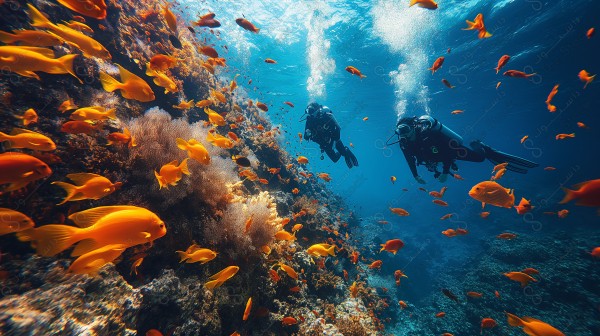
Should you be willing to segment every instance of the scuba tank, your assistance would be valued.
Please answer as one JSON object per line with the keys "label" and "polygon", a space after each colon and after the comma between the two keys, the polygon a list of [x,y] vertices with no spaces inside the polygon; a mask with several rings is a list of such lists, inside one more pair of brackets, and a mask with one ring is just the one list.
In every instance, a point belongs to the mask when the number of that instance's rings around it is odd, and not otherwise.
{"label": "scuba tank", "polygon": [[442,134],[448,138],[456,141],[458,146],[463,144],[463,138],[459,135],[444,125],[436,119],[428,115],[424,115],[417,119],[417,123],[421,129],[421,132],[428,130],[430,130],[434,132],[438,132]]}

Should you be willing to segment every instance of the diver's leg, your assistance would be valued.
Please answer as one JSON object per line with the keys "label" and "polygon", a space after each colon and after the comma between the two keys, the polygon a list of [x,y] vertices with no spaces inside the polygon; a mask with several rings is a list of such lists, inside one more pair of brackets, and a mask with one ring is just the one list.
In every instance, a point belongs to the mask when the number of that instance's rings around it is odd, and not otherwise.
{"label": "diver's leg", "polygon": [[528,168],[533,168],[538,166],[538,164],[529,160],[505,153],[494,149],[478,141],[471,142],[471,146],[478,151],[482,151],[487,159],[495,164],[504,163],[508,163],[506,168],[509,170],[521,173],[526,173]]}
{"label": "diver's leg", "polygon": [[484,149],[473,148],[473,149],[462,145],[455,149],[455,157],[457,160],[475,162],[482,162],[486,159]]}
{"label": "diver's leg", "polygon": [[334,150],[332,145],[331,143],[327,145],[329,146],[322,147],[321,149],[324,150],[327,155],[334,163],[338,161],[340,158],[342,154]]}
{"label": "diver's leg", "polygon": [[358,166],[358,161],[354,154],[352,153],[348,147],[343,145],[343,144],[340,140],[336,140],[335,143],[336,149],[344,156],[346,163],[349,168],[351,168],[354,166]]}

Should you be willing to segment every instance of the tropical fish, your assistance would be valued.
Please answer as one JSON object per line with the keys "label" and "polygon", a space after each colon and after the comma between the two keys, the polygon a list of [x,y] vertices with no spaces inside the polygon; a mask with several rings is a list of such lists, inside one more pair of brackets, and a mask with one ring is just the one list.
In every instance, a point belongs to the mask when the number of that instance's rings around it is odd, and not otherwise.
{"label": "tropical fish", "polygon": [[573,200],[577,200],[575,204],[581,206],[600,207],[600,178],[595,180],[591,180],[579,183],[573,186],[578,190],[571,190],[566,188],[562,188],[565,193],[565,197],[558,203],[564,204],[569,202]]}
{"label": "tropical fish", "polygon": [[375,260],[377,261],[373,261],[368,267],[370,269],[381,269],[382,263],[384,263],[380,260]]}
{"label": "tropical fish", "polygon": [[353,66],[348,66],[344,69],[348,72],[352,74],[360,77],[361,79],[366,77],[366,76],[362,74],[360,70],[359,70]]}
{"label": "tropical fish", "polygon": [[565,334],[560,331],[552,326],[544,322],[530,317],[526,317],[520,318],[515,315],[505,312],[509,326],[522,327],[523,332],[529,335],[534,336],[564,336]]}
{"label": "tropical fish", "polygon": [[163,13],[162,13],[169,28],[172,32],[176,34],[177,32],[177,19],[175,15],[169,8],[169,3],[166,3],[163,7]]}
{"label": "tropical fish", "polygon": [[50,176],[53,173],[46,163],[32,156],[23,153],[15,152],[6,152],[0,154],[0,170],[3,174],[0,174],[0,185],[11,184],[2,191],[14,191],[22,188],[31,182]]}
{"label": "tropical fish", "polygon": [[432,200],[433,203],[441,206],[448,206],[448,203],[442,200],[438,199],[436,199]]}
{"label": "tropical fish", "polygon": [[206,288],[211,290],[219,287],[226,281],[232,278],[239,270],[239,266],[229,266],[224,269],[210,277],[208,282],[204,283]]}
{"label": "tropical fish", "polygon": [[104,0],[57,0],[60,4],[80,14],[100,20],[105,19],[107,14],[107,7]]}
{"label": "tropical fish", "polygon": [[67,195],[58,205],[61,205],[69,201],[77,201],[89,199],[97,200],[113,193],[114,191],[122,186],[121,182],[112,183],[109,179],[100,175],[89,173],[73,173],[66,176],[75,183],[75,185],[63,182],[52,182],[53,185],[56,185],[62,188],[66,191]]}
{"label": "tropical fish", "polygon": [[186,140],[180,138],[176,138],[177,147],[182,150],[186,150],[188,153],[188,157],[202,164],[206,165],[210,163],[211,159],[210,155],[206,149],[201,143],[194,139],[190,139],[189,141],[184,141]]}
{"label": "tropical fish", "polygon": [[443,216],[439,219],[444,220],[451,218],[453,215],[452,213],[448,213],[450,214],[447,214]]}
{"label": "tropical fish", "polygon": [[31,218],[24,214],[20,212],[11,209],[5,208],[0,208],[0,236],[21,231],[27,230],[32,228],[36,225]]}
{"label": "tropical fish", "polygon": [[144,257],[139,257],[139,258],[135,260],[132,264],[130,271],[130,275],[133,274],[138,275],[138,268],[142,263],[144,259]]}
{"label": "tropical fish", "polygon": [[556,110],[556,106],[552,105],[551,102],[554,97],[558,92],[559,84],[556,84],[548,96],[546,101],[545,102],[550,113],[551,112],[555,112]]}
{"label": "tropical fish", "polygon": [[396,270],[394,273],[395,280],[396,286],[399,286],[400,284],[401,277],[409,278],[400,270]]}
{"label": "tropical fish", "polygon": [[186,251],[176,251],[180,258],[180,263],[193,263],[200,262],[202,265],[216,258],[217,253],[209,249],[202,248],[194,244],[194,245],[190,246]]}
{"label": "tropical fish", "polygon": [[276,232],[274,237],[278,240],[284,240],[291,241],[296,240],[295,232],[294,234],[292,234],[284,230],[279,230],[281,231]]}
{"label": "tropical fish", "polygon": [[246,19],[244,18],[238,18],[235,20],[238,25],[244,29],[250,31],[254,33],[259,33],[260,29],[256,27],[256,26]]}
{"label": "tropical fish", "polygon": [[124,244],[110,244],[91,251],[84,254],[77,258],[70,266],[67,271],[68,273],[81,274],[87,274],[91,276],[96,275],[101,268],[108,263],[113,261],[119,257],[125,250],[128,246]]}
{"label": "tropical fish", "polygon": [[207,141],[213,145],[219,147],[227,149],[233,148],[234,144],[234,142],[230,139],[223,136],[215,132],[208,132],[207,137]]}
{"label": "tropical fish", "polygon": [[287,101],[283,103],[293,108],[295,107],[294,104],[288,101]]}
{"label": "tropical fish", "polygon": [[177,64],[178,60],[177,58],[168,55],[160,54],[156,54],[151,58],[149,63],[150,65],[150,69],[156,71],[165,71],[173,67]]}
{"label": "tropical fish", "polygon": [[498,170],[494,176],[492,176],[491,180],[494,181],[495,181],[501,178],[506,173],[507,169],[506,168],[502,168]]}
{"label": "tropical fish", "polygon": [[301,230],[303,228],[303,224],[297,223],[299,224],[295,224],[292,228],[292,232],[295,232]]}
{"label": "tropical fish", "polygon": [[477,184],[469,191],[469,195],[476,200],[482,202],[482,209],[486,203],[495,206],[509,208],[513,207],[514,203],[514,198],[513,190],[503,187],[496,182],[492,181],[485,181]]}
{"label": "tropical fish", "polygon": [[503,233],[496,236],[496,237],[500,239],[511,240],[516,238],[517,236],[516,234],[510,233]]}
{"label": "tropical fish", "polygon": [[78,108],[73,102],[71,99],[68,99],[61,103],[62,104],[58,107],[58,111],[62,113],[64,113],[70,110],[76,109]]}
{"label": "tropical fish", "polygon": [[284,326],[288,326],[297,324],[298,322],[295,318],[291,317],[285,317],[282,319],[282,323]]}
{"label": "tropical fish", "polygon": [[100,123],[93,124],[87,121],[82,121],[76,120],[78,121],[69,121],[65,123],[61,126],[61,131],[66,133],[73,134],[83,134],[92,135],[98,132],[102,129],[103,125]]}
{"label": "tropical fish", "polygon": [[586,37],[589,39],[593,36],[595,32],[595,28],[593,27],[591,28],[589,28],[586,33]]}
{"label": "tropical fish", "polygon": [[13,148],[21,148],[39,151],[51,151],[56,149],[55,143],[48,137],[42,134],[29,130],[18,128],[13,128],[10,135],[0,132],[0,142],[7,142],[4,147],[8,149]]}
{"label": "tropical fish", "polygon": [[[97,57],[105,60],[109,60],[112,58],[110,53],[104,46],[94,39],[82,33],[63,24],[54,24],[51,22],[40,12],[32,5],[28,3],[29,10],[29,14],[33,26],[37,28],[43,28],[48,29],[71,45],[81,50],[85,57]],[[73,4],[79,0],[72,0]]]}
{"label": "tropical fish", "polygon": [[326,257],[330,255],[335,257],[335,245],[323,244],[314,244],[307,249],[307,254],[308,254],[315,257]]}
{"label": "tropical fish", "polygon": [[317,176],[327,182],[330,182],[332,179],[329,174],[325,173],[319,173]]}
{"label": "tropical fish", "polygon": [[503,73],[504,77],[505,76],[517,78],[528,78],[533,76],[537,74],[535,73],[527,74],[524,72],[516,70],[508,70]]}
{"label": "tropical fish", "polygon": [[268,111],[268,106],[265,104],[261,102],[257,101],[256,104],[257,108],[258,108],[263,111],[266,112]]}
{"label": "tropical fish", "polygon": [[129,148],[138,146],[135,140],[135,139],[127,128],[125,128],[123,133],[117,132],[110,133],[107,137],[108,142],[107,145],[112,145],[116,143],[127,145],[128,145]]}
{"label": "tropical fish", "polygon": [[472,298],[480,298],[484,295],[482,293],[470,291],[466,293],[466,295]]}
{"label": "tropical fish", "polygon": [[147,63],[146,75],[154,78],[153,81],[158,86],[165,88],[164,94],[171,93],[175,93],[179,91],[179,90],[175,82],[164,73],[156,71],[151,69],[150,64],[151,63]]}
{"label": "tropical fish", "polygon": [[497,322],[494,319],[490,318],[483,318],[481,322],[481,333],[483,333],[483,329],[491,329],[497,326]]}
{"label": "tropical fish", "polygon": [[27,110],[26,110],[23,115],[17,116],[14,117],[21,120],[22,120],[24,126],[29,126],[30,124],[37,123],[38,121],[38,116],[35,110],[31,108]]}
{"label": "tropical fish", "polygon": [[532,210],[535,207],[531,206],[531,205],[529,201],[523,197],[518,205],[514,207],[519,215],[522,215]]}
{"label": "tropical fish", "polygon": [[441,318],[445,317],[446,313],[444,312],[440,312],[436,314],[435,315],[436,318]]}
{"label": "tropical fish", "polygon": [[582,122],[578,122],[576,123],[578,127],[583,128],[590,128]]}
{"label": "tropical fish", "polygon": [[44,47],[59,46],[64,42],[61,38],[57,36],[44,31],[30,30],[16,30],[11,33],[4,31],[0,31],[0,42],[7,44],[14,44],[20,42],[27,46],[38,47]]}
{"label": "tropical fish", "polygon": [[455,88],[456,87],[452,85],[448,80],[444,79],[441,80],[444,85],[451,89]]}
{"label": "tropical fish", "polygon": [[557,212],[557,216],[562,219],[562,218],[566,218],[568,216],[569,212],[567,209],[562,209],[564,210],[561,210]]}
{"label": "tropical fish", "polygon": [[400,308],[401,306],[401,310],[406,309],[408,306],[405,301],[400,300],[399,303],[398,301]]}
{"label": "tropical fish", "polygon": [[122,82],[120,82],[104,72],[100,72],[100,80],[103,87],[107,92],[112,92],[116,90],[121,90],[121,94],[124,98],[136,100],[142,102],[154,101],[155,97],[154,93],[148,84],[141,78],[128,71],[124,68],[117,64]]}
{"label": "tropical fish", "polygon": [[277,62],[274,60],[270,58],[267,58],[263,61],[266,63],[272,64],[276,64]]}
{"label": "tropical fish", "polygon": [[384,251],[384,250],[392,253],[395,255],[400,248],[404,247],[404,243],[402,240],[398,239],[387,240],[385,244],[381,244],[381,248],[380,252]]}
{"label": "tropical fish", "polygon": [[584,89],[588,86],[587,85],[591,83],[594,79],[596,75],[591,75],[585,70],[581,70],[578,75],[579,79],[583,82],[585,82]]}
{"label": "tropical fish", "polygon": [[441,233],[446,236],[451,238],[457,236],[457,234],[456,230],[452,229],[448,229],[441,232]]}
{"label": "tropical fish", "polygon": [[297,161],[300,164],[307,164],[309,162],[308,158],[307,158],[304,156],[298,156]]}
{"label": "tropical fish", "polygon": [[591,256],[596,258],[600,258],[600,247],[598,247],[594,248],[590,254]]}
{"label": "tropical fish", "polygon": [[464,110],[455,110],[451,112],[452,115],[456,115],[464,113]]}
{"label": "tropical fish", "polygon": [[76,110],[71,114],[70,118],[71,120],[86,121],[102,121],[110,119],[117,120],[116,113],[116,109],[114,108],[108,110],[101,106],[92,106],[88,107],[80,108]]}
{"label": "tropical fish", "polygon": [[227,124],[225,120],[221,115],[207,107],[204,108],[205,113],[207,113],[209,121],[214,125],[217,126],[224,126]]}
{"label": "tropical fish", "polygon": [[194,105],[197,107],[204,108],[214,104],[214,101],[211,99],[207,99],[199,101]]}
{"label": "tropical fish", "polygon": [[431,68],[428,69],[432,71],[432,75],[443,65],[445,58],[446,57],[440,56],[434,62]]}
{"label": "tropical fish", "polygon": [[525,273],[521,272],[507,272],[509,273],[504,273],[505,276],[511,280],[521,283],[521,287],[525,287],[526,286],[531,282],[537,282],[537,280],[529,275]]}
{"label": "tropical fish", "polygon": [[483,20],[483,16],[480,12],[475,18],[474,21],[472,21],[466,20],[467,26],[467,28],[463,28],[463,30],[476,30],[480,33],[478,33],[478,38],[480,39],[484,38],[488,38],[492,36],[493,35],[488,32],[487,31]]}
{"label": "tropical fish", "polygon": [[226,103],[227,101],[227,100],[224,94],[218,91],[213,89],[212,91],[211,89],[211,96],[212,96],[214,101],[217,101],[222,103]]}
{"label": "tropical fish", "polygon": [[529,137],[530,136],[526,135],[522,137],[520,141],[521,144],[523,144]]}
{"label": "tropical fish", "polygon": [[281,269],[292,278],[297,280],[298,278],[299,277],[297,272],[291,267],[282,263],[279,263],[280,269]]}
{"label": "tropical fish", "polygon": [[39,76],[35,72],[39,71],[51,74],[70,74],[82,83],[73,70],[73,65],[74,59],[79,55],[73,54],[69,54],[56,59],[54,53],[51,49],[36,47],[14,46],[0,46],[0,67],[8,71],[16,73],[22,76],[34,78],[40,80]]}
{"label": "tropical fish", "polygon": [[409,7],[411,7],[416,4],[418,7],[434,10],[438,8],[438,4],[435,1],[431,0],[411,0],[409,4]]}
{"label": "tropical fish", "polygon": [[566,134],[560,133],[562,134],[557,134],[555,138],[557,140],[562,140],[570,138],[575,138],[575,133]]}
{"label": "tropical fish", "polygon": [[194,107],[194,103],[193,98],[192,100],[186,101],[185,100],[181,101],[178,105],[172,105],[173,108],[183,110],[187,110],[193,107]]}
{"label": "tropical fish", "polygon": [[78,227],[56,224],[51,224],[18,233],[17,237],[22,241],[31,241],[38,254],[42,256],[53,256],[67,249],[74,244],[80,242],[72,252],[70,256],[79,256],[102,247],[113,244],[122,244],[128,247],[151,242],[156,239],[163,237],[166,233],[165,223],[155,214],[144,208],[133,206],[118,205],[120,206],[107,206],[94,208],[71,214],[68,218],[75,222]]}
{"label": "tropical fish", "polygon": [[159,184],[159,189],[162,189],[164,187],[168,189],[168,185],[175,186],[181,179],[183,175],[191,175],[188,169],[187,162],[188,158],[185,158],[179,165],[177,159],[169,163],[162,166],[159,172],[154,172]]}
{"label": "tropical fish", "polygon": [[210,12],[206,14],[200,17],[201,18],[197,21],[193,22],[194,25],[201,27],[217,28],[221,26],[220,22],[218,20],[214,19],[216,15],[214,14],[216,13],[210,13]]}
{"label": "tropical fish", "polygon": [[490,215],[490,212],[481,212],[480,215],[480,217],[485,219],[486,218]]}
{"label": "tropical fish", "polygon": [[252,305],[252,297],[250,297],[247,301],[243,316],[243,321],[246,321],[248,318],[250,314]]}
{"label": "tropical fish", "polygon": [[409,212],[401,208],[389,208],[391,212],[399,216],[409,216]]}
{"label": "tropical fish", "polygon": [[501,69],[507,64],[511,57],[512,56],[507,55],[503,55],[498,61],[497,67],[495,68],[497,75]]}

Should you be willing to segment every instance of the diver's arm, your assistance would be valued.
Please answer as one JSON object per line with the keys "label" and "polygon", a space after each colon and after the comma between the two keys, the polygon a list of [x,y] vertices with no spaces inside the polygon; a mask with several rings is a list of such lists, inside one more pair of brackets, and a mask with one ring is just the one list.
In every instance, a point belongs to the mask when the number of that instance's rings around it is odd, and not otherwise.
{"label": "diver's arm", "polygon": [[335,140],[339,140],[340,138],[340,132],[341,128],[338,123],[337,121],[331,112],[328,112],[324,114],[323,128],[328,131],[329,131],[332,139]]}
{"label": "diver's arm", "polygon": [[411,172],[414,178],[417,179],[419,176],[417,172],[415,160],[416,160],[414,156],[410,154],[406,153],[408,152],[408,149],[403,149],[403,153],[404,155]]}

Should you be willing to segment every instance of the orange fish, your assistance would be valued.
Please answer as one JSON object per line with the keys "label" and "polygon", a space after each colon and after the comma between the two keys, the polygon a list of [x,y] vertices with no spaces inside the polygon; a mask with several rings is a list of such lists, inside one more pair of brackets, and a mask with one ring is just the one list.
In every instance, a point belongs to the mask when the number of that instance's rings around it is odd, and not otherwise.
{"label": "orange fish", "polygon": [[246,19],[244,18],[238,18],[235,20],[238,25],[244,29],[250,31],[254,33],[259,33],[260,29],[256,27],[256,26]]}
{"label": "orange fish", "polygon": [[59,37],[53,34],[42,31],[30,30],[16,30],[11,33],[3,31],[0,31],[0,42],[7,44],[14,44],[20,42],[27,46],[40,47],[44,47],[59,46],[65,42]]}
{"label": "orange fish", "polygon": [[19,116],[15,116],[15,118],[22,120],[24,126],[27,126],[31,124],[39,122],[38,121],[38,116],[35,110],[31,108],[27,110],[26,110],[23,115]]}
{"label": "orange fish", "polygon": [[451,218],[453,215],[452,213],[448,213],[450,214],[447,214],[443,216],[439,219],[444,220]]}
{"label": "orange fish", "polygon": [[575,138],[575,133],[565,134],[564,134],[560,133],[562,134],[557,134],[555,138],[557,140],[562,140],[570,138]]}
{"label": "orange fish", "polygon": [[[211,58],[218,58],[219,56],[218,52],[213,47],[207,46],[199,46],[197,49],[200,53]],[[230,91],[233,91],[233,89],[230,89]]]}
{"label": "orange fish", "polygon": [[594,248],[590,254],[591,256],[596,258],[600,258],[600,247],[598,247]]}
{"label": "orange fish", "polygon": [[430,70],[432,71],[432,75],[443,65],[445,58],[446,57],[440,56],[435,60],[433,64],[428,70]]}
{"label": "orange fish", "polygon": [[279,263],[280,269],[284,270],[290,277],[297,280],[298,278],[299,277],[297,272],[291,267],[282,263]]}
{"label": "orange fish", "polygon": [[67,177],[77,184],[75,185],[63,182],[52,182],[53,185],[56,185],[62,188],[66,191],[67,195],[62,202],[57,204],[60,205],[70,201],[76,201],[90,199],[97,200],[106,196],[112,193],[123,184],[120,182],[113,183],[108,179],[100,175],[89,173],[77,173],[73,174],[68,174]]}
{"label": "orange fish", "polygon": [[408,306],[405,301],[402,301],[402,300],[398,302],[401,308],[401,310],[402,310],[408,307]]}
{"label": "orange fish", "polygon": [[348,72],[352,74],[360,77],[361,79],[366,77],[368,76],[363,75],[360,70],[359,70],[353,66],[348,66],[344,69]]}
{"label": "orange fish", "polygon": [[229,266],[224,269],[210,277],[208,282],[204,283],[206,288],[211,290],[219,287],[226,281],[233,277],[239,270],[239,266]]}
{"label": "orange fish", "polygon": [[389,208],[391,212],[399,216],[409,216],[409,212],[401,208]]}
{"label": "orange fish", "polygon": [[525,287],[526,286],[531,282],[536,282],[538,281],[526,273],[520,272],[507,272],[509,273],[504,273],[505,276],[511,280],[521,283],[521,287]]}
{"label": "orange fish", "polygon": [[433,203],[441,206],[448,206],[448,203],[444,201],[439,199],[434,199],[436,200],[432,200]]}
{"label": "orange fish", "polygon": [[271,269],[269,271],[269,275],[274,283],[277,283],[280,279],[279,275],[278,274],[275,270]]}
{"label": "orange fish", "polygon": [[163,334],[159,331],[155,329],[151,329],[146,332],[145,336],[163,336]]}
{"label": "orange fish", "polygon": [[329,182],[333,179],[328,175],[330,174],[324,173],[319,173],[317,176],[327,182]]}
{"label": "orange fish", "polygon": [[168,189],[168,185],[176,186],[178,182],[182,179],[183,174],[190,175],[190,173],[187,164],[188,158],[186,158],[178,165],[178,161],[174,160],[171,162],[162,166],[160,172],[154,171],[157,180],[159,184],[159,189],[162,189],[164,187]]}
{"label": "orange fish", "polygon": [[141,78],[128,71],[124,68],[117,64],[122,82],[117,81],[117,80],[104,72],[100,72],[100,81],[105,91],[112,92],[116,90],[120,90],[123,97],[127,99],[131,99],[143,102],[153,101],[155,97],[154,93],[149,85]]}
{"label": "orange fish", "polygon": [[482,293],[470,291],[466,293],[466,295],[472,298],[480,298],[484,295]]}
{"label": "orange fish", "polygon": [[515,208],[516,209],[518,214],[521,215],[522,215],[530,211],[534,208],[527,199],[523,198],[522,198],[520,202]]}
{"label": "orange fish", "polygon": [[377,260],[373,262],[367,267],[370,269],[381,269],[382,263],[382,261],[381,260]]}
{"label": "orange fish", "polygon": [[82,83],[73,70],[73,63],[78,54],[69,54],[55,59],[55,52],[51,49],[37,47],[13,46],[4,45],[0,47],[0,67],[9,72],[13,72],[22,76],[34,78],[40,80],[36,72],[43,72],[51,74],[70,74]]}
{"label": "orange fish", "polygon": [[89,122],[85,121],[68,121],[61,126],[61,131],[66,133],[73,134],[83,134],[92,135],[100,131],[103,125],[100,123],[93,124]]}
{"label": "orange fish", "polygon": [[559,84],[556,84],[553,88],[548,96],[546,101],[545,102],[550,113],[551,111],[552,113],[556,111],[556,106],[552,105],[551,102],[556,94],[558,93]]}
{"label": "orange fish", "polygon": [[517,236],[516,234],[510,233],[503,233],[496,236],[499,239],[511,240],[516,238]]}
{"label": "orange fish", "polygon": [[483,329],[491,329],[497,326],[497,324],[495,320],[491,318],[483,318],[481,322],[481,334],[483,331]]}
{"label": "orange fish", "polygon": [[243,321],[246,321],[248,318],[250,314],[252,305],[252,298],[250,297],[247,302],[246,305],[245,310],[243,316]]}
{"label": "orange fish", "polygon": [[576,123],[578,127],[583,128],[590,128],[582,122],[578,122]]}
{"label": "orange fish", "polygon": [[552,326],[544,322],[530,317],[526,317],[520,318],[515,315],[505,312],[506,313],[509,326],[522,327],[523,332],[529,335],[538,336],[565,336],[565,334],[560,331]]}
{"label": "orange fish", "polygon": [[492,36],[493,35],[488,32],[487,31],[483,20],[483,16],[480,12],[475,18],[474,21],[472,21],[466,20],[467,26],[467,28],[463,28],[463,30],[476,30],[480,33],[478,33],[478,38],[480,39],[484,38],[488,38]]}
{"label": "orange fish", "polygon": [[501,83],[502,82],[497,82],[496,86],[496,90],[497,89],[500,87]]}
{"label": "orange fish", "polygon": [[527,268],[525,269],[524,269],[520,272],[530,275],[536,275],[540,273],[539,271],[533,268]]}
{"label": "orange fish", "polygon": [[547,166],[549,167],[545,167],[544,170],[547,171],[551,171],[556,170],[556,168],[551,166]]}
{"label": "orange fish", "polygon": [[357,251],[353,251],[350,257],[350,259],[353,264],[357,264],[359,257],[359,252]]}
{"label": "orange fish", "polygon": [[490,215],[490,212],[481,212],[480,215],[480,217],[485,219],[486,218]]}
{"label": "orange fish", "polygon": [[263,111],[266,112],[269,110],[266,104],[265,104],[261,102],[257,101],[256,104],[257,108],[258,108]]}
{"label": "orange fish", "polygon": [[568,216],[569,212],[568,210],[564,209],[562,210],[561,210],[557,212],[557,216],[562,219],[562,218],[566,218]]}
{"label": "orange fish", "polygon": [[517,78],[528,78],[533,76],[537,74],[535,73],[527,74],[521,71],[513,70],[509,70],[503,73],[504,77],[505,76]]}
{"label": "orange fish", "polygon": [[214,13],[209,12],[209,13],[202,15],[198,21],[192,23],[196,26],[202,27],[217,28],[221,26],[221,25],[219,21],[215,19],[216,14]]}
{"label": "orange fish", "polygon": [[520,141],[521,144],[523,144],[529,137],[530,136],[526,135],[522,137]]}
{"label": "orange fish", "polygon": [[600,207],[600,178],[595,180],[591,180],[579,183],[573,186],[578,190],[571,190],[566,188],[562,188],[565,193],[565,197],[558,203],[564,204],[569,202],[573,200],[577,200],[575,204],[581,206]]}
{"label": "orange fish", "polygon": [[94,18],[100,20],[105,19],[107,14],[106,9],[107,7],[104,0],[56,0],[61,4],[69,9],[86,16]]}
{"label": "orange fish", "polygon": [[298,194],[299,193],[299,189],[297,188],[293,188],[292,191],[293,194]]}
{"label": "orange fish", "polygon": [[482,202],[482,207],[484,207],[486,203],[495,206],[508,208],[512,208],[514,204],[514,198],[513,190],[505,188],[500,185],[496,182],[492,181],[485,181],[477,184],[469,191],[469,195],[476,200]]}
{"label": "orange fish", "polygon": [[496,173],[491,179],[493,181],[500,179],[506,172],[508,170],[505,168],[500,168]]}
{"label": "orange fish", "polygon": [[451,112],[452,115],[456,115],[464,113],[464,110],[455,110]]}
{"label": "orange fish", "polygon": [[435,315],[436,318],[441,318],[445,317],[446,313],[444,312],[440,312],[436,314]]}
{"label": "orange fish", "polygon": [[593,36],[595,32],[595,28],[593,26],[591,29],[590,27],[586,33],[586,37],[589,39]]}
{"label": "orange fish", "polygon": [[499,60],[496,68],[495,68],[497,75],[501,69],[507,64],[511,57],[512,56],[507,55],[503,55]]}
{"label": "orange fish", "polygon": [[500,293],[496,290],[494,293],[496,297],[496,298],[500,298]]}
{"label": "orange fish", "polygon": [[444,231],[442,231],[442,234],[448,237],[454,237],[458,234],[457,233],[454,229],[448,229]]}
{"label": "orange fish", "polygon": [[400,249],[404,246],[404,242],[402,240],[398,239],[391,239],[393,240],[388,240],[385,244],[381,244],[382,248],[381,248],[380,252],[384,251],[384,250],[392,253],[395,255],[399,249]]}
{"label": "orange fish", "polygon": [[308,158],[307,158],[304,156],[298,156],[297,161],[300,164],[307,164],[309,162]]}
{"label": "orange fish", "polygon": [[272,64],[276,64],[277,62],[274,60],[270,58],[267,58],[263,61],[266,63]]}
{"label": "orange fish", "polygon": [[434,10],[438,8],[438,4],[435,1],[431,0],[411,0],[409,4],[409,7],[416,5],[421,8],[429,9],[430,10]]}
{"label": "orange fish", "polygon": [[454,88],[456,87],[452,85],[448,80],[444,79],[442,79],[442,83],[449,88],[453,89]]}
{"label": "orange fish", "polygon": [[0,154],[0,170],[3,174],[0,174],[0,185],[9,184],[3,191],[14,191],[22,188],[34,181],[50,176],[53,172],[46,163],[32,156],[17,152],[6,152]]}
{"label": "orange fish", "polygon": [[285,104],[293,108],[294,108],[294,104],[288,101],[284,102],[284,104]]}
{"label": "orange fish", "polygon": [[581,70],[578,75],[579,79],[583,82],[585,82],[584,89],[586,88],[588,84],[589,84],[594,80],[595,76],[596,75],[591,75],[585,70]]}
{"label": "orange fish", "polygon": [[26,215],[20,212],[11,209],[5,208],[0,208],[0,236],[21,231],[27,230],[33,228],[35,225],[34,221]]}
{"label": "orange fish", "polygon": [[129,129],[125,128],[123,133],[116,132],[110,133],[107,137],[108,142],[107,145],[111,145],[117,143],[127,145],[131,148],[132,147],[136,147],[137,143],[135,142],[135,138],[131,135]]}

